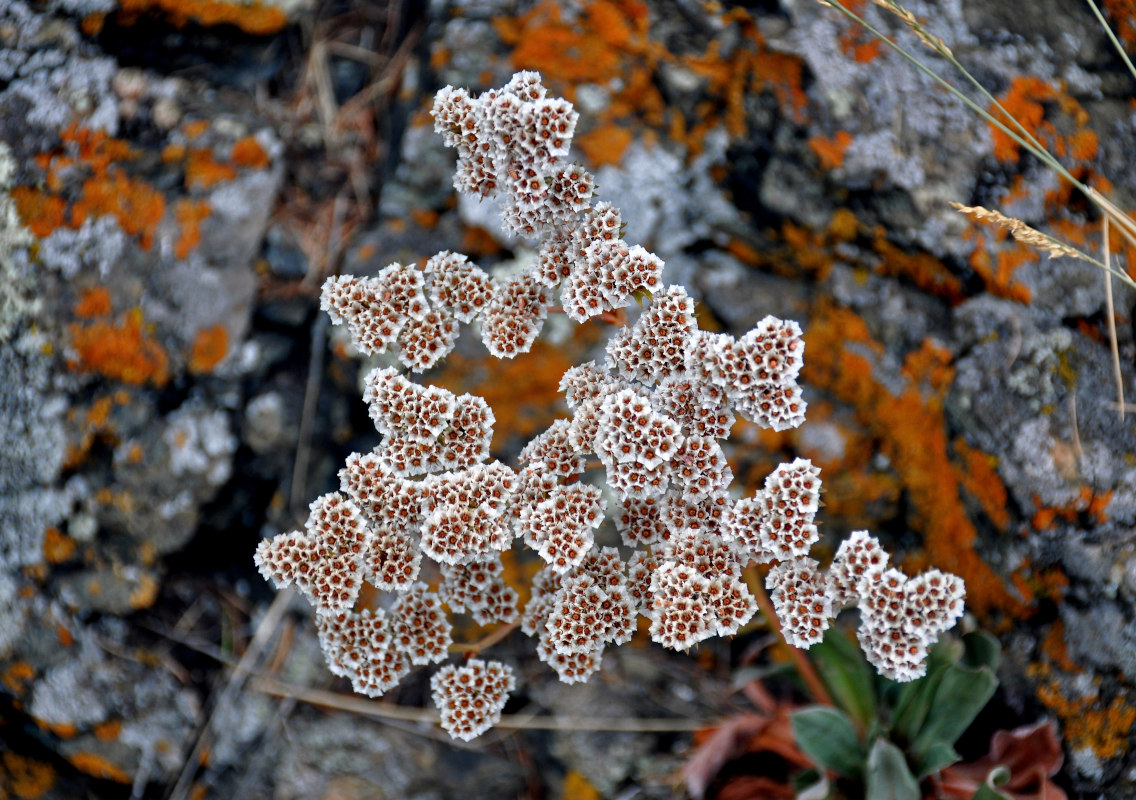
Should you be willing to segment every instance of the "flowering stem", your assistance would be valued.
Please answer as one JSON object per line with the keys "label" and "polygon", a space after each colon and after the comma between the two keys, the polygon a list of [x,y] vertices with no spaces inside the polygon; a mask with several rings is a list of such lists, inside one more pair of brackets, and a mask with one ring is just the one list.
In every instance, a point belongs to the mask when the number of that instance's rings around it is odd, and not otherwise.
{"label": "flowering stem", "polygon": [[823,705],[834,706],[830,695],[812,664],[801,650],[789,644],[785,638],[778,618],[764,585],[765,584],[752,566],[746,569],[748,585],[754,595],[761,612],[777,635],[778,641],[792,659],[798,673],[815,701]]}
{"label": "flowering stem", "polygon": [[455,643],[450,646],[450,652],[464,653],[468,656],[475,655],[501,641],[519,627],[520,623],[516,621],[505,625],[502,625],[480,640],[470,643]]}
{"label": "flowering stem", "polygon": [[[594,318],[617,327],[626,327],[628,322],[626,311],[623,307],[612,311],[605,311]],[[549,313],[566,313],[562,305],[549,305],[547,309]]]}

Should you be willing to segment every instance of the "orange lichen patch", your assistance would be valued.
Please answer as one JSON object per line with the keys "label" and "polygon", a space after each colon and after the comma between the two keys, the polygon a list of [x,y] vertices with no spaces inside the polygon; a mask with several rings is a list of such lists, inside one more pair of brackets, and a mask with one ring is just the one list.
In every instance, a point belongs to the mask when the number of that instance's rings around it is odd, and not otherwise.
{"label": "orange lichen patch", "polygon": [[888,241],[884,226],[876,226],[873,237],[873,249],[882,259],[876,270],[877,274],[907,279],[922,291],[941,297],[953,305],[962,302],[965,298],[961,282],[940,260],[924,252],[908,253]]}
{"label": "orange lichen patch", "polygon": [[466,226],[462,236],[461,252],[466,254],[473,258],[498,255],[502,250],[502,245],[493,234],[479,226]]}
{"label": "orange lichen patch", "polygon": [[186,155],[187,149],[185,145],[181,143],[172,143],[164,147],[161,153],[161,158],[164,163],[174,163],[182,161]]}
{"label": "orange lichen patch", "polygon": [[823,170],[831,170],[840,166],[843,162],[845,152],[852,140],[851,134],[846,131],[840,130],[831,138],[815,136],[808,139],[807,144],[816,156]]}
{"label": "orange lichen patch", "polygon": [[126,784],[131,782],[130,777],[120,768],[104,757],[94,753],[83,751],[70,755],[69,760],[78,770],[94,777]]}
{"label": "orange lichen patch", "polygon": [[501,561],[503,569],[502,578],[506,584],[514,589],[518,595],[518,607],[523,608],[528,602],[531,596],[531,589],[533,578],[544,564],[540,559],[518,559],[516,551],[512,550],[506,550],[501,555]]}
{"label": "orange lichen patch", "polygon": [[855,25],[853,25],[840,35],[839,42],[843,54],[860,63],[868,63],[877,58],[882,52],[883,42],[879,39]]}
{"label": "orange lichen patch", "polygon": [[64,224],[65,201],[61,198],[29,187],[17,186],[12,189],[10,193],[22,222],[36,237],[43,238]]}
{"label": "orange lichen patch", "polygon": [[740,262],[752,266],[758,265],[761,261],[761,255],[755,247],[737,238],[731,238],[724,248],[727,252]]}
{"label": "orange lichen patch", "polygon": [[574,138],[574,142],[594,166],[600,166],[606,164],[618,164],[621,160],[624,152],[634,138],[633,133],[627,128],[618,124],[612,123],[593,129]]}
{"label": "orange lichen patch", "polygon": [[230,181],[236,178],[237,172],[232,166],[215,161],[210,148],[190,148],[187,153],[185,163],[185,185],[189,188],[209,188],[219,183]]}
{"label": "orange lichen patch", "polygon": [[175,215],[181,229],[180,235],[175,244],[175,254],[180,259],[185,259],[191,250],[201,242],[200,224],[211,212],[210,204],[203,200],[179,199],[175,205]]}
{"label": "orange lichen patch", "polygon": [[813,231],[784,220],[779,233],[789,252],[774,258],[782,264],[792,263],[797,270],[814,274],[819,282],[826,279],[833,263],[832,256],[828,248],[826,238],[823,233]]}
{"label": "orange lichen patch", "polygon": [[210,126],[209,120],[192,120],[184,123],[181,127],[181,132],[185,135],[187,139],[192,140],[197,138],[206,132]]}
{"label": "orange lichen patch", "polygon": [[1031,520],[1033,527],[1037,530],[1044,530],[1052,527],[1058,518],[1068,522],[1075,522],[1084,515],[1089,516],[1096,525],[1107,521],[1106,509],[1113,495],[1112,489],[1099,495],[1088,485],[1081,487],[1078,497],[1067,505],[1056,507],[1043,505],[1039,497],[1035,495],[1033,499],[1038,508]]}
{"label": "orange lichen patch", "polygon": [[71,344],[76,353],[76,358],[68,364],[71,369],[84,372],[95,372],[137,387],[146,383],[162,387],[168,379],[168,366],[166,353],[157,341],[144,333],[141,309],[134,309],[119,317],[118,322],[97,322],[85,326],[75,323],[70,326]]}
{"label": "orange lichen patch", "polygon": [[154,233],[165,212],[165,198],[161,193],[141,180],[131,178],[117,168],[112,174],[105,177],[93,177],[84,182],[80,198],[71,208],[71,227],[78,227],[89,217],[112,215],[127,234],[140,237],[140,244],[146,250],[151,246]]}
{"label": "orange lichen patch", "polygon": [[[1077,222],[1066,218],[1056,218],[1048,221],[1048,226],[1056,237],[1081,248],[1094,245],[1099,241],[1099,226],[1094,223]],[[1118,250],[1122,234],[1115,230],[1110,230],[1110,234],[1114,234],[1118,238],[1112,249]],[[1110,235],[1110,240],[1114,237]]]}
{"label": "orange lichen patch", "polygon": [[75,540],[54,527],[50,527],[45,531],[42,550],[45,559],[48,563],[57,564],[65,562],[74,556],[77,546]]}
{"label": "orange lichen patch", "polygon": [[211,372],[223,359],[228,351],[228,332],[224,325],[218,324],[199,331],[195,338],[188,364],[188,368],[192,373],[199,374]]}
{"label": "orange lichen patch", "polygon": [[112,720],[95,725],[94,732],[97,739],[104,742],[114,741],[119,737],[122,728],[122,724],[120,720]]}
{"label": "orange lichen patch", "polygon": [[494,21],[498,34],[505,42],[514,45],[512,60],[518,66],[539,71],[554,79],[574,84],[589,82],[606,83],[621,72],[621,49],[642,49],[646,44],[647,21],[645,4],[637,0],[614,2],[610,0],[596,0],[584,4],[584,13],[577,22],[564,21],[559,5],[549,2],[541,3],[519,18],[502,17]]}
{"label": "orange lichen patch", "polygon": [[1068,151],[1070,157],[1079,161],[1088,161],[1097,155],[1099,148],[1098,135],[1090,129],[1082,129],[1071,134],[1067,137]]}
{"label": "orange lichen patch", "polygon": [[65,223],[76,229],[89,217],[113,215],[128,234],[140,235],[143,247],[149,248],[155,230],[164,213],[164,197],[150,186],[125,174],[117,163],[137,156],[125,141],[109,138],[104,132],[85,129],[73,124],[60,134],[67,154],[59,152],[41,153],[36,159],[47,172],[46,183],[49,190],[56,192],[62,188],[61,177],[63,170],[79,166],[91,173],[82,185],[80,198],[71,206],[69,219],[65,218],[66,201],[61,197],[32,190],[14,191],[18,209],[37,236],[44,236]]}
{"label": "orange lichen patch", "polygon": [[254,136],[246,136],[234,143],[230,156],[231,162],[241,167],[259,169],[266,168],[270,162],[268,155]]}
{"label": "orange lichen patch", "polygon": [[[1005,94],[999,100],[1010,116],[1035,136],[1043,131],[1052,139],[1057,135],[1051,123],[1045,122],[1045,109],[1041,102],[1052,100],[1056,91],[1054,87],[1041,79],[1030,76],[1020,76],[1014,80]],[[1020,146],[1007,134],[991,124],[995,157],[1002,161],[1018,162],[1020,155]],[[991,114],[1012,129],[1013,125],[993,103],[990,108]]]}
{"label": "orange lichen patch", "polygon": [[83,17],[80,23],[80,29],[85,36],[94,37],[100,33],[105,25],[106,13],[102,12],[95,12],[87,15]]}
{"label": "orange lichen patch", "polygon": [[584,776],[575,771],[570,771],[565,775],[560,796],[561,800],[599,800],[602,796],[598,789],[591,784]]}
{"label": "orange lichen patch", "polygon": [[1029,605],[1035,605],[1038,600],[1048,599],[1058,604],[1063,599],[1069,583],[1068,578],[1058,566],[1034,571],[1028,559],[1011,574],[1011,581],[1025,603]]}
{"label": "orange lichen patch", "polygon": [[11,797],[27,800],[38,800],[54,787],[57,772],[49,765],[23,756],[11,751],[7,751],[0,755],[0,797],[8,797],[7,792],[11,792]]}
{"label": "orange lichen patch", "polygon": [[112,310],[109,292],[105,287],[95,287],[83,291],[79,301],[73,309],[76,316],[83,319],[88,319],[109,315]]}
{"label": "orange lichen patch", "polygon": [[913,527],[922,532],[927,559],[937,567],[958,574],[966,581],[969,607],[982,616],[995,608],[1023,613],[1026,609],[975,551],[977,533],[959,501],[960,484],[948,445],[942,401],[953,376],[949,352],[929,343],[906,358],[904,371],[909,387],[896,397],[874,378],[870,358],[848,348],[849,343],[879,353],[882,347],[872,339],[862,318],[847,310],[822,305],[813,316],[805,336],[808,354],[802,376],[806,384],[825,391],[853,408],[859,421],[877,438],[880,450],[889,457],[899,475],[911,504],[910,521]]}
{"label": "orange lichen patch", "polygon": [[969,446],[960,436],[952,441],[952,449],[957,459],[955,469],[960,485],[966,492],[977,500],[986,515],[998,530],[1005,530],[1009,523],[1009,515],[1007,509],[1007,491],[996,470],[997,458]]}
{"label": "orange lichen patch", "polygon": [[1069,657],[1064,635],[1065,631],[1064,623],[1060,620],[1055,620],[1042,642],[1042,652],[1055,664],[1064,671],[1072,673],[1078,673],[1084,670]]}
{"label": "orange lichen patch", "polygon": [[1129,50],[1136,50],[1136,0],[1103,0],[1104,7],[1111,21],[1115,25],[1117,33],[1127,46]]}
{"label": "orange lichen patch", "polygon": [[73,123],[61,133],[61,138],[64,142],[75,146],[78,160],[89,165],[98,172],[114,162],[126,160],[136,157],[136,153],[126,141],[109,137],[105,131],[89,129],[81,126],[77,123]]}
{"label": "orange lichen patch", "polygon": [[1032,294],[1028,288],[1021,284],[1014,282],[1012,277],[1015,270],[1024,263],[1038,261],[1039,256],[1035,249],[1016,241],[1007,241],[1005,230],[994,231],[994,241],[999,243],[996,257],[992,259],[990,251],[985,247],[985,234],[978,234],[976,246],[969,259],[970,266],[982,279],[988,292],[996,296],[1026,304],[1032,299]]}
{"label": "orange lichen patch", "polygon": [[432,209],[415,209],[410,212],[411,217],[415,223],[424,228],[430,229],[435,227],[440,217],[439,213]]}
{"label": "orange lichen patch", "polygon": [[137,585],[130,593],[128,601],[132,609],[139,610],[151,607],[157,599],[159,584],[156,578],[145,572],[140,578]]}
{"label": "orange lichen patch", "polygon": [[[1008,90],[998,99],[1009,115],[1052,152],[1059,157],[1069,156],[1080,163],[1096,156],[1098,146],[1096,134],[1086,129],[1088,114],[1078,102],[1057,86],[1034,76],[1021,76],[1013,80]],[[1008,134],[991,124],[995,157],[1001,161],[1017,163],[1020,157],[1020,146]],[[1046,119],[1047,105],[1054,106],[1073,120],[1076,130],[1066,136],[1060,134],[1054,124]],[[988,110],[997,119],[1016,131],[1016,127],[994,103]]]}
{"label": "orange lichen patch", "polygon": [[62,647],[69,648],[74,644],[74,636],[68,628],[61,624],[57,626],[56,631],[57,639]]}
{"label": "orange lichen patch", "polygon": [[456,393],[466,392],[483,397],[493,410],[496,419],[492,448],[499,452],[506,441],[514,437],[528,438],[543,430],[561,415],[563,398],[559,391],[559,382],[565,371],[573,364],[561,349],[538,340],[530,352],[509,360],[490,358],[473,360],[455,354],[448,357],[437,383]]}
{"label": "orange lichen patch", "polygon": [[[771,89],[784,106],[800,119],[807,102],[802,87],[802,60],[769,50],[751,15],[739,8],[724,15],[723,20],[739,30],[739,45],[723,53],[717,40],[710,42],[705,53],[673,54],[649,36],[648,7],[640,0],[588,0],[580,4],[581,13],[571,20],[565,19],[557,3],[546,0],[519,17],[498,20],[495,24],[499,36],[514,48],[511,59],[517,68],[538,70],[551,82],[556,93],[574,101],[576,87],[584,82],[613,87],[608,106],[596,121],[592,152],[612,164],[625,135],[612,126],[634,127],[643,123],[682,142],[691,156],[701,151],[707,132],[721,125],[734,137],[746,134],[746,99],[751,93]],[[704,80],[706,98],[687,119],[677,109],[669,108],[659,88],[658,71],[663,63],[675,64]],[[589,130],[577,131],[577,143],[588,136]]]}
{"label": "orange lichen patch", "polygon": [[78,728],[74,724],[68,723],[50,723],[36,719],[37,724],[43,729],[50,732],[61,739],[70,739],[75,737],[78,733]]}
{"label": "orange lichen patch", "polygon": [[0,684],[17,696],[23,695],[27,685],[35,678],[35,672],[33,667],[25,661],[15,661],[0,676]]}
{"label": "orange lichen patch", "polygon": [[203,26],[232,25],[249,34],[256,35],[267,35],[280,31],[288,22],[286,14],[279,8],[262,4],[258,2],[249,3],[220,0],[121,0],[118,15],[123,24],[130,24],[145,12],[156,12],[165,17],[175,26],[181,27],[189,23],[195,23]]}
{"label": "orange lichen patch", "polygon": [[[1136,707],[1118,695],[1106,707],[1099,697],[1085,697],[1069,699],[1062,694],[1059,682],[1050,678],[1037,687],[1037,697],[1062,721],[1064,738],[1073,749],[1090,749],[1098,758],[1106,759],[1118,756],[1127,751],[1129,738],[1136,719]],[[1050,671],[1048,665],[1031,665],[1029,672],[1033,677],[1048,678]]]}

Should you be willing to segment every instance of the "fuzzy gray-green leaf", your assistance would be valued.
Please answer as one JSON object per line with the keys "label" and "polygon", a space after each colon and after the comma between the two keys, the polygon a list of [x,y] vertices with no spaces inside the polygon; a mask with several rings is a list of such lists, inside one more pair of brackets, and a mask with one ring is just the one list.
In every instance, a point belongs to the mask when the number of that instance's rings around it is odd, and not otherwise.
{"label": "fuzzy gray-green leaf", "polygon": [[920,800],[921,794],[918,783],[908,767],[903,754],[893,743],[881,737],[876,740],[868,757],[865,785],[865,800]]}
{"label": "fuzzy gray-green leaf", "polygon": [[792,713],[791,720],[794,738],[799,748],[817,764],[842,776],[853,777],[861,774],[866,753],[849,716],[836,708],[816,706]]}

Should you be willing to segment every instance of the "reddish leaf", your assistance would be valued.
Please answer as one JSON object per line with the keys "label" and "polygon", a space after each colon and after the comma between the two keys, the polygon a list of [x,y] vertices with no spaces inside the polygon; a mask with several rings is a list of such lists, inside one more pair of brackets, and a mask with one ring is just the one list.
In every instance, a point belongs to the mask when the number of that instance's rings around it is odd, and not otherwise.
{"label": "reddish leaf", "polygon": [[688,791],[694,800],[703,800],[707,788],[724,765],[733,759],[747,752],[747,745],[753,737],[770,725],[770,720],[759,715],[747,714],[730,718],[714,730],[700,745],[683,767],[683,778]]}
{"label": "reddish leaf", "polygon": [[1063,752],[1052,720],[1045,720],[1034,725],[1021,727],[1012,731],[998,731],[992,737],[989,754],[974,762],[948,767],[941,775],[941,796],[968,800],[986,780],[991,771],[998,767],[1005,767],[1011,773],[1008,782],[997,789],[1015,800],[1068,800],[1065,792],[1049,780],[1060,768],[1063,762]]}

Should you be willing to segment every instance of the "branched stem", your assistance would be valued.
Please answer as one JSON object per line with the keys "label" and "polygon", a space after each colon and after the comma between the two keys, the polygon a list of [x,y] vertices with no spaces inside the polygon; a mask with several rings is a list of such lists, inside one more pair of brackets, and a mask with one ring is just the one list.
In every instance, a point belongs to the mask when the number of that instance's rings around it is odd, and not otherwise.
{"label": "branched stem", "polygon": [[798,673],[816,702],[830,706],[834,705],[830,695],[812,664],[801,650],[789,644],[785,638],[777,615],[760,576],[752,566],[747,568],[747,583],[754,595],[759,608],[771,627],[777,635],[778,641],[793,661]]}
{"label": "branched stem", "polygon": [[489,634],[478,641],[467,643],[455,643],[450,646],[450,652],[463,653],[469,656],[475,655],[507,638],[511,633],[519,627],[520,623],[515,621],[498,627]]}

